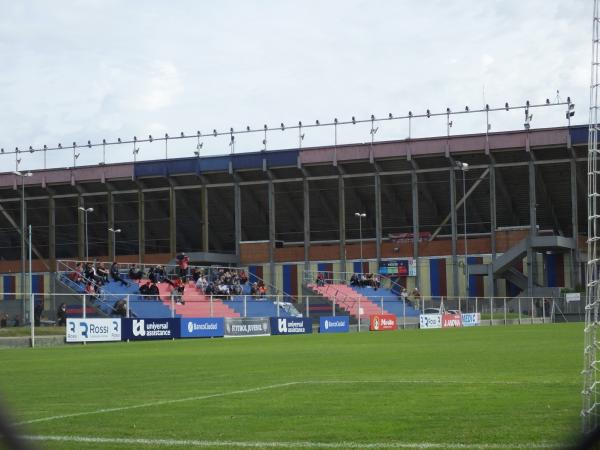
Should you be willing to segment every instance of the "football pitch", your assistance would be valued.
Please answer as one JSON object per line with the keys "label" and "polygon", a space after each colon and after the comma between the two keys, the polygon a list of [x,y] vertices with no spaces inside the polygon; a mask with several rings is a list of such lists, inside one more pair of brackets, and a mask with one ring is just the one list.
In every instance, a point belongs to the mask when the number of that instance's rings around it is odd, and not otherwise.
{"label": "football pitch", "polygon": [[196,339],[106,344],[71,345],[55,348],[0,350],[0,394],[6,399],[18,428],[38,448],[58,449],[211,448],[476,448],[556,448],[573,442],[580,426],[583,323],[452,329],[225,339]]}

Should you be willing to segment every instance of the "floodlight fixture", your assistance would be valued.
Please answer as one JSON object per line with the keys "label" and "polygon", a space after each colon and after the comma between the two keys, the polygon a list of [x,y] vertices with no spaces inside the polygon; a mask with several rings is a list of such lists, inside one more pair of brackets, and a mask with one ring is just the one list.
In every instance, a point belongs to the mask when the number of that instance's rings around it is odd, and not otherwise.
{"label": "floodlight fixture", "polygon": [[508,111],[509,111],[509,106],[508,102],[505,102],[505,110]]}
{"label": "floodlight fixture", "polygon": [[465,112],[469,112],[469,107],[467,106],[465,106]]}
{"label": "floodlight fixture", "polygon": [[356,121],[355,116],[352,116],[352,123],[355,124],[356,124]]}
{"label": "floodlight fixture", "polygon": [[427,109],[426,114],[427,118],[431,118],[430,117],[431,114],[429,109]]}
{"label": "floodlight fixture", "polygon": [[319,120],[317,119],[315,122],[315,123],[318,127],[320,124]]}

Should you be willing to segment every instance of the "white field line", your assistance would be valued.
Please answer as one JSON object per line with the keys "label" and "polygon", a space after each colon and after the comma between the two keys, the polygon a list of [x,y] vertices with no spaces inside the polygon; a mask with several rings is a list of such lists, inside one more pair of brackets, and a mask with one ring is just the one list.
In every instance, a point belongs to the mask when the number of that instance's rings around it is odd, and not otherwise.
{"label": "white field line", "polygon": [[514,449],[536,449],[557,448],[557,444],[545,443],[498,443],[476,444],[454,443],[416,442],[398,442],[362,443],[349,441],[339,442],[323,442],[301,441],[284,442],[270,441],[219,441],[197,440],[155,439],[131,438],[107,438],[87,436],[54,436],[35,435],[23,437],[28,440],[39,441],[72,442],[95,444],[116,444],[142,446],[168,446],[199,447],[252,448],[313,448],[336,449],[402,449],[406,448],[415,449],[469,449],[480,450],[513,448]]}
{"label": "white field line", "polygon": [[105,408],[89,411],[51,416],[14,423],[13,426],[18,426],[63,419],[97,414],[115,412],[185,402],[202,400],[221,397],[258,392],[266,390],[281,388],[298,385],[339,384],[396,384],[441,385],[518,385],[541,384],[556,384],[545,382],[495,381],[471,381],[449,380],[318,380],[314,381],[307,380],[303,381],[296,381],[251,388],[243,390],[238,390],[177,399],[163,400],[119,407]]}

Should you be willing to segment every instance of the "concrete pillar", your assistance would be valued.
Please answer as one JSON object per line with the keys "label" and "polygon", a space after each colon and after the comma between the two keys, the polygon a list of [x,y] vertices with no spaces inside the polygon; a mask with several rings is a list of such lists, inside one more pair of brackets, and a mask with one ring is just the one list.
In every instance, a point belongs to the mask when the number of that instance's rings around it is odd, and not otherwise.
{"label": "concrete pillar", "polygon": [[49,197],[48,204],[48,227],[49,261],[50,269],[55,272],[56,269],[56,211],[55,200],[53,197]]}
{"label": "concrete pillar", "polygon": [[346,224],[345,217],[346,219],[345,208],[345,182],[342,176],[338,176],[338,212],[339,234],[339,256],[341,267],[341,272],[346,272]]}
{"label": "concrete pillar", "polygon": [[415,261],[417,269],[415,280],[415,286],[421,287],[419,277],[420,266],[419,249],[419,236],[420,232],[419,217],[419,207],[418,184],[418,179],[416,169],[413,168],[411,175],[412,210],[413,239],[413,258]]}
{"label": "concrete pillar", "polygon": [[310,235],[311,237],[310,228],[310,202],[309,187],[309,183],[308,179],[304,178],[303,183],[303,216],[304,224],[303,228],[304,236],[304,269],[306,272],[310,271]]}
{"label": "concrete pillar", "polygon": [[[536,237],[537,232],[536,196],[535,169],[533,158],[530,158],[528,165],[529,202],[530,230],[530,238]],[[535,252],[533,250],[529,242],[527,253],[528,281],[528,295],[533,296],[534,284],[537,277],[537,268]]]}
{"label": "concrete pillar", "polygon": [[85,212],[78,208],[85,208],[84,204],[84,200],[82,196],[78,194],[77,198],[77,202],[78,228],[77,238],[78,246],[78,251],[79,259],[83,260],[85,257]]}
{"label": "concrete pillar", "polygon": [[[107,192],[107,228],[111,228],[115,229],[114,216],[114,198],[112,192]],[[108,239],[107,238],[109,260],[113,261],[117,258],[113,251],[114,245],[115,235],[107,229],[106,231]]]}
{"label": "concrete pillar", "polygon": [[381,178],[379,173],[376,173],[374,177],[375,185],[375,215],[376,237],[376,253],[377,266],[378,268],[381,260],[382,229],[382,222],[381,199]]}
{"label": "concrete pillar", "polygon": [[177,253],[176,244],[177,243],[176,236],[176,192],[172,185],[169,190],[169,250],[171,258],[174,258]]}
{"label": "concrete pillar", "polygon": [[[496,176],[495,161],[492,156],[490,163],[489,182],[489,188],[490,222],[490,238],[491,244],[492,262],[496,259],[497,248],[496,237],[497,220],[496,211]],[[497,289],[494,277],[488,275],[488,282],[489,292],[491,296],[496,296]]]}
{"label": "concrete pillar", "polygon": [[143,265],[145,258],[145,216],[144,197],[144,193],[141,189],[138,192],[138,243],[139,263]]}
{"label": "concrete pillar", "polygon": [[240,187],[238,181],[234,185],[234,217],[235,227],[234,231],[235,241],[235,251],[236,255],[240,256],[240,243],[242,239],[242,225],[241,202],[241,192]]}
{"label": "concrete pillar", "polygon": [[451,243],[452,263],[452,271],[453,287],[452,294],[455,298],[459,295],[458,282],[458,273],[457,240],[457,223],[456,200],[456,174],[454,168],[450,168],[449,184],[450,194],[451,222],[451,233],[452,239]]}
{"label": "concrete pillar", "polygon": [[202,247],[204,252],[209,253],[209,221],[208,198],[208,188],[204,185],[202,188]]}
{"label": "concrete pillar", "polygon": [[273,180],[269,180],[268,185],[268,194],[269,228],[269,262],[270,282],[271,286],[275,286],[275,248],[276,232],[275,209],[275,192]]}
{"label": "concrete pillar", "polygon": [[577,178],[576,161],[573,154],[573,157],[570,162],[570,181],[572,221],[572,237],[575,241],[576,248],[571,253],[571,282],[573,288],[581,280],[580,266],[580,256],[577,244],[578,236],[578,229],[579,225],[578,220],[578,215]]}

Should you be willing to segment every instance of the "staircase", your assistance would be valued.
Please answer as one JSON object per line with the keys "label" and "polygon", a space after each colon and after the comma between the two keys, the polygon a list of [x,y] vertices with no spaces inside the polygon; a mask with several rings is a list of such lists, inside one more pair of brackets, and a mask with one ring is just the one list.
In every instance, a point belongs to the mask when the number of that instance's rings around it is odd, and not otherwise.
{"label": "staircase", "polygon": [[[342,284],[327,284],[323,286],[318,286],[311,283],[306,286],[314,292],[319,294],[333,302],[339,307],[342,312],[348,314],[356,319],[359,317],[364,318],[370,315],[382,313],[380,306],[370,300],[366,297],[356,292],[351,288]],[[359,304],[362,311],[359,315]],[[384,310],[383,313],[389,313]]]}
{"label": "staircase", "polygon": [[[174,304],[175,314],[182,317],[195,318],[220,317],[240,317],[240,314],[228,306],[220,299],[213,297],[212,302],[212,314],[211,311],[211,302],[210,298],[197,289],[194,284],[190,282],[185,287],[183,298],[184,304]],[[172,287],[165,283],[158,284],[161,301],[166,306],[170,308],[171,304],[170,294]]]}

